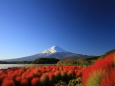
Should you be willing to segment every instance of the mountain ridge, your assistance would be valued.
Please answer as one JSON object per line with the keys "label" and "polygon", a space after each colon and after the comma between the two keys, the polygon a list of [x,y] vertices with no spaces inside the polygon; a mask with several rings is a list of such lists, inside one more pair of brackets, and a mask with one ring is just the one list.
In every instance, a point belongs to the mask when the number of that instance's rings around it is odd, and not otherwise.
{"label": "mountain ridge", "polygon": [[40,53],[33,55],[19,58],[12,59],[8,59],[4,61],[33,61],[34,60],[42,57],[43,58],[55,58],[60,60],[67,59],[74,59],[83,58],[87,58],[91,57],[91,56],[79,54],[72,53],[64,50],[61,48],[57,46],[52,46],[52,47],[48,49],[43,51]]}

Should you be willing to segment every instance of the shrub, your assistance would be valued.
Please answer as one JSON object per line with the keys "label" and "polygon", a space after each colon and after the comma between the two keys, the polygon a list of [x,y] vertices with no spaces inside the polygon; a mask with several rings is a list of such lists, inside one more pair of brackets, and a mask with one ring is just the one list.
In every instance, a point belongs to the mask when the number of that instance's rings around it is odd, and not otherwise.
{"label": "shrub", "polygon": [[55,79],[56,83],[59,79],[60,81],[61,75],[62,74],[58,71],[57,70],[54,74]]}
{"label": "shrub", "polygon": [[[105,82],[103,81],[107,79],[105,76],[108,76],[106,75],[113,73],[110,71],[114,71],[114,63],[115,53],[112,52],[112,53],[105,55],[107,56],[102,59],[98,59],[94,64],[95,65],[89,66],[84,70],[82,77],[82,80],[83,86],[99,86],[100,84],[101,83],[102,86],[104,86],[102,83],[103,83]],[[113,85],[104,85],[106,86],[111,86]],[[111,79],[112,82],[115,82],[113,81],[115,80]],[[104,80],[104,78],[104,77],[106,78]],[[111,77],[112,79],[112,76]],[[102,79],[102,82],[101,81]]]}
{"label": "shrub", "polygon": [[33,78],[31,81],[31,86],[39,86],[40,82],[40,79],[38,78]]}
{"label": "shrub", "polygon": [[40,81],[43,86],[47,86],[49,81],[49,79],[48,75],[44,73],[45,74],[42,74],[41,78],[40,76]]}
{"label": "shrub", "polygon": [[4,80],[3,81],[2,86],[16,86],[14,82],[14,80],[10,79],[6,79]]}
{"label": "shrub", "polygon": [[20,86],[28,86],[29,84],[27,79],[26,78],[22,78],[24,79],[21,79],[20,84]]}

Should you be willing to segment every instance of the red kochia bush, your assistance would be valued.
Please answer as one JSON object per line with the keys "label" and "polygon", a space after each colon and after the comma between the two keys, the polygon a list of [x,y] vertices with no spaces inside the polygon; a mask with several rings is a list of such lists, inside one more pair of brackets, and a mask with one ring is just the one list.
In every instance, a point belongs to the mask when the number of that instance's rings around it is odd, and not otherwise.
{"label": "red kochia bush", "polygon": [[18,75],[15,79],[15,82],[16,86],[19,86],[21,79],[20,75],[19,77]]}
{"label": "red kochia bush", "polygon": [[25,78],[23,79],[21,79],[20,84],[20,86],[28,86],[29,84],[27,79]]}
{"label": "red kochia bush", "polygon": [[48,73],[49,81],[52,82],[55,80],[54,73],[52,72],[53,73]]}
{"label": "red kochia bush", "polygon": [[47,86],[49,81],[49,79],[48,75],[44,73],[45,74],[42,74],[41,78],[40,76],[40,81],[43,86]]}
{"label": "red kochia bush", "polygon": [[102,78],[100,85],[101,86],[115,86],[115,69],[113,69],[110,74],[109,74]]}
{"label": "red kochia bush", "polygon": [[69,70],[67,74],[69,79],[75,78],[75,71],[71,70]]}
{"label": "red kochia bush", "polygon": [[43,74],[41,72],[38,72],[37,76],[39,77]]}
{"label": "red kochia bush", "polygon": [[40,86],[40,79],[38,78],[33,78],[31,81],[31,86]]}
{"label": "red kochia bush", "polygon": [[79,70],[76,74],[76,77],[81,77],[82,75],[82,71]]}
{"label": "red kochia bush", "polygon": [[54,74],[55,80],[56,81],[60,80],[61,76],[61,75],[60,71],[56,71]]}
{"label": "red kochia bush", "polygon": [[6,77],[7,77],[7,75],[3,73],[4,74],[0,74],[0,84],[1,84],[3,79]]}
{"label": "red kochia bush", "polygon": [[[108,54],[105,58],[101,59],[99,59],[93,64],[95,65],[89,66],[84,70],[82,77],[82,86],[100,86],[98,85],[103,86],[114,86],[115,84],[114,79],[115,78],[111,76],[111,73],[114,77],[115,76],[115,72],[113,74],[112,71],[115,71],[114,67],[114,65],[115,53],[112,53]],[[106,84],[104,83],[108,83],[107,82],[111,84]]]}
{"label": "red kochia bush", "polygon": [[4,81],[3,79],[2,86],[16,86],[14,82],[14,80],[10,79],[5,79]]}
{"label": "red kochia bush", "polygon": [[26,77],[30,82],[32,78],[36,76],[35,75],[33,72],[30,72],[27,76],[26,74]]}
{"label": "red kochia bush", "polygon": [[61,71],[61,78],[62,80],[66,80],[67,78],[67,72],[63,71]]}

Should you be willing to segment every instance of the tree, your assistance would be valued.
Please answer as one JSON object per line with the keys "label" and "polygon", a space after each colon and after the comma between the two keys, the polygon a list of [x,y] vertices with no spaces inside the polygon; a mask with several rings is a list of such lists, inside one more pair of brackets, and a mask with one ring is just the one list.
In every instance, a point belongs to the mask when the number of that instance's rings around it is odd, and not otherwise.
{"label": "tree", "polygon": [[32,60],[32,64],[56,64],[59,60],[55,58],[41,58],[43,57],[37,59],[33,61]]}

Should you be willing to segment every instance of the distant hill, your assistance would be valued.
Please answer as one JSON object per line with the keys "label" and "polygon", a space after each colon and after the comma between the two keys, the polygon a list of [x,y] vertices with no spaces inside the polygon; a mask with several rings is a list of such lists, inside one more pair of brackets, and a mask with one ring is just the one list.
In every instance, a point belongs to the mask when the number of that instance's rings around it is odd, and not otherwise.
{"label": "distant hill", "polygon": [[33,55],[25,57],[12,59],[3,60],[6,61],[32,61],[39,58],[43,57],[44,58],[56,58],[60,60],[67,59],[72,59],[85,58],[90,58],[95,56],[81,55],[83,54],[77,54],[66,51],[61,48],[57,46],[52,46],[52,47],[40,53]]}

